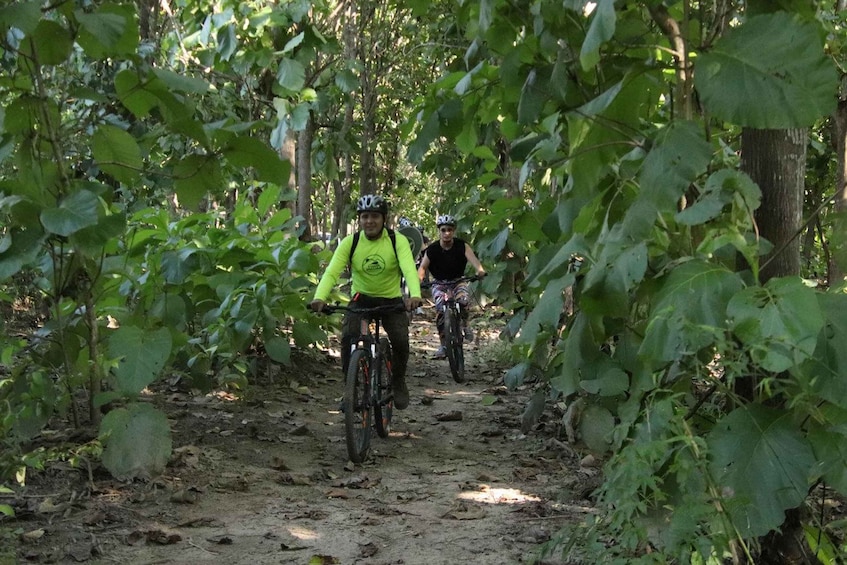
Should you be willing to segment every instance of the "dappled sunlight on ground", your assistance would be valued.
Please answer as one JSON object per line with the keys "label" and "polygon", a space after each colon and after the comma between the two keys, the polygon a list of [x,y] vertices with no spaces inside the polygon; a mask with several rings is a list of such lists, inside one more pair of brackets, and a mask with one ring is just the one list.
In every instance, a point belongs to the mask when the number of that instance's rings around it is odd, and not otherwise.
{"label": "dappled sunlight on ground", "polygon": [[320,534],[315,531],[311,529],[306,528],[297,526],[293,526],[288,529],[289,533],[296,538],[302,540],[316,540],[320,538]]}
{"label": "dappled sunlight on ground", "polygon": [[457,495],[457,499],[490,504],[520,504],[530,502],[540,502],[542,499],[534,495],[523,493],[521,490],[513,488],[493,488],[488,485],[483,484],[478,491],[465,491]]}

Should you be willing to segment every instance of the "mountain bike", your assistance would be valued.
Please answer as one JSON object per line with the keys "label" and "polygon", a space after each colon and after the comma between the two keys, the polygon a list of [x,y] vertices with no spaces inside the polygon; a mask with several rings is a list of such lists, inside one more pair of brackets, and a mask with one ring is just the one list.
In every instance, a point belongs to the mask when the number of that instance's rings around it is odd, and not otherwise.
{"label": "mountain bike", "polygon": [[370,449],[371,427],[375,428],[379,437],[385,438],[389,435],[393,411],[392,374],[392,352],[389,338],[380,335],[381,323],[380,314],[389,312],[406,311],[402,305],[390,305],[368,308],[350,306],[326,305],[323,311],[329,314],[339,310],[348,310],[362,315],[360,335],[351,346],[351,354],[346,375],[344,396],[342,406],[344,412],[346,445],[350,460],[356,463],[362,463],[366,458]]}
{"label": "mountain bike", "polygon": [[445,299],[443,316],[444,344],[452,376],[455,382],[462,383],[466,381],[465,374],[463,345],[464,341],[464,335],[462,325],[462,306],[455,298],[455,286],[462,282],[473,282],[479,280],[479,275],[461,277],[448,281],[435,281],[428,283],[422,283],[422,287],[431,287],[433,282],[441,286],[445,292],[444,299]]}

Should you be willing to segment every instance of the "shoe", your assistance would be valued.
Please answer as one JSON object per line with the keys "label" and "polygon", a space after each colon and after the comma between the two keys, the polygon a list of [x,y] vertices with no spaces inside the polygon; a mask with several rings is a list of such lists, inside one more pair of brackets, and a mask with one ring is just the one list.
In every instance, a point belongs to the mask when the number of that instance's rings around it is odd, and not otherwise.
{"label": "shoe", "polygon": [[464,331],[464,338],[466,342],[470,343],[474,341],[475,335],[471,327],[467,326],[465,326]]}
{"label": "shoe", "polygon": [[433,355],[434,360],[435,359],[442,359],[446,358],[447,354],[446,353],[446,347],[442,345],[436,351]]}
{"label": "shoe", "polygon": [[393,397],[394,407],[401,411],[409,406],[409,394],[408,389],[404,380],[394,380],[392,383]]}

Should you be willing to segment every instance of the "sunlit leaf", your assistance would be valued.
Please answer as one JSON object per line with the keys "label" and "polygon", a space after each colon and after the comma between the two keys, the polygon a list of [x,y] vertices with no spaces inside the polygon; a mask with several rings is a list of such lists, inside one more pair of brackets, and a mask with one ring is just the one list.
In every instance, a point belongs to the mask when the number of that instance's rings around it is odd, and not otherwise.
{"label": "sunlit leaf", "polygon": [[833,60],[824,50],[820,25],[812,20],[805,20],[786,11],[750,17],[739,27],[731,27],[714,45],[695,60],[695,84],[702,101],[709,111],[717,117],[738,125],[759,128],[787,128],[809,126],[822,116],[831,115],[835,108],[836,100],[832,93],[837,91],[839,78]]}

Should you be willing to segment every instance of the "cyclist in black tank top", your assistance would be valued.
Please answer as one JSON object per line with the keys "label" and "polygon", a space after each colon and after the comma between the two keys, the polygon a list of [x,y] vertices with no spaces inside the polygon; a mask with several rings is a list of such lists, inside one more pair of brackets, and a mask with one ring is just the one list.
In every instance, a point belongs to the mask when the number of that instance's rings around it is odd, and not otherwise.
{"label": "cyclist in black tank top", "polygon": [[[418,272],[420,280],[424,279],[428,270],[434,280],[431,288],[437,311],[436,320],[441,345],[433,357],[443,358],[447,355],[444,346],[443,319],[443,303],[444,285],[438,283],[456,279],[464,276],[468,262],[474,267],[478,276],[484,277],[486,272],[469,244],[463,240],[455,237],[456,219],[449,215],[443,215],[436,218],[439,232],[439,240],[428,246],[424,252]],[[467,324],[467,314],[469,310],[469,301],[468,282],[463,282],[454,287],[455,296],[462,305],[463,320],[462,320],[466,341],[471,342],[474,337],[472,330]]]}

